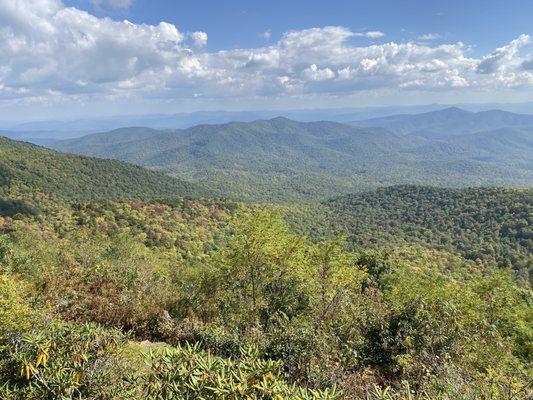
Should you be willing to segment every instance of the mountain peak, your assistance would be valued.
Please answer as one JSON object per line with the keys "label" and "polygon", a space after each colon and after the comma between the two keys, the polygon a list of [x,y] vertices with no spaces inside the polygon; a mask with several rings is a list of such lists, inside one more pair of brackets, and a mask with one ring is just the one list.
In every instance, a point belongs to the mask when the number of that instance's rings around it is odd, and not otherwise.
{"label": "mountain peak", "polygon": [[528,115],[516,114],[499,110],[493,110],[477,112],[472,112],[456,107],[450,107],[439,110],[419,114],[406,114],[373,119],[365,121],[359,121],[357,124],[361,126],[367,126],[382,127],[396,133],[403,134],[410,134],[420,136],[427,138],[440,138],[492,130],[504,127],[533,127],[533,115]]}
{"label": "mountain peak", "polygon": [[452,106],[438,111],[432,112],[435,113],[439,113],[453,115],[463,115],[470,114],[472,113],[468,111],[455,106]]}
{"label": "mountain peak", "polygon": [[294,122],[294,121],[288,118],[282,116],[278,116],[268,120],[271,122],[278,123],[282,122],[285,123],[290,122]]}

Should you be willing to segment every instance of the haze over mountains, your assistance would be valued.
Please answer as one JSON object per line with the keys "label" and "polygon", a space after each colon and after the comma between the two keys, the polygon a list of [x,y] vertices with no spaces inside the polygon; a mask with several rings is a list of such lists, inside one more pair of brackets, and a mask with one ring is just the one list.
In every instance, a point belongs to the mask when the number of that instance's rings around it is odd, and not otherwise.
{"label": "haze over mountains", "polygon": [[[222,124],[234,121],[251,122],[261,119],[270,119],[280,116],[302,122],[310,122],[320,120],[325,120],[346,123],[357,121],[365,121],[372,118],[381,118],[393,115],[402,115],[424,113],[442,110],[451,106],[440,104],[429,104],[427,105],[367,107],[349,108],[305,109],[238,111],[199,111],[195,112],[170,114],[141,114],[105,117],[92,117],[74,118],[67,120],[42,120],[13,123],[0,122],[1,135],[14,139],[28,141],[38,144],[47,144],[53,141],[79,137],[92,133],[107,131],[130,126],[141,126],[156,129],[184,129],[201,124]],[[533,112],[533,103],[509,103],[507,104],[470,104],[458,105],[461,109],[473,112],[496,110],[526,114]]]}
{"label": "haze over mountains", "polygon": [[493,110],[477,112],[471,112],[455,107],[451,107],[443,110],[433,111],[420,114],[404,114],[372,119],[363,121],[354,122],[352,125],[370,127],[382,127],[400,134],[406,134],[420,136],[428,138],[445,138],[452,136],[512,127],[516,128],[533,127],[533,115],[519,114],[498,110]]}
{"label": "haze over mountains", "polygon": [[533,116],[516,114],[496,110],[475,113],[455,108],[420,114],[395,116],[358,122],[356,126],[329,121],[299,122],[280,117],[267,120],[210,125],[200,125],[182,130],[156,130],[148,128],[124,128],[48,144],[57,150],[91,156],[116,159],[155,169],[185,180],[197,183],[219,195],[249,200],[270,201],[315,200],[391,184],[420,183],[454,187],[488,185],[504,185],[527,186],[533,182]]}
{"label": "haze over mountains", "polygon": [[[402,113],[415,113],[438,110],[446,107],[442,105],[436,104],[417,106],[349,108],[276,110],[236,111],[200,111],[188,113],[135,115],[64,120],[49,120],[26,122],[15,124],[0,124],[3,136],[38,143],[80,137],[90,133],[94,133],[112,130],[130,126],[141,126],[156,129],[183,129],[202,124],[221,124],[235,121],[250,122],[261,119],[270,119],[281,116],[302,122],[309,122],[319,120],[327,120],[339,122],[347,122]],[[523,104],[528,109],[532,109],[531,105]]]}

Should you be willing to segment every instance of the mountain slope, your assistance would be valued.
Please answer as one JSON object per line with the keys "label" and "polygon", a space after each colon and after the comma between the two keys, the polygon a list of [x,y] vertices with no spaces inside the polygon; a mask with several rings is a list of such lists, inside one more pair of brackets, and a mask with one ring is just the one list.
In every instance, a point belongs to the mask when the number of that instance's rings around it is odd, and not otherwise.
{"label": "mountain slope", "polygon": [[[517,164],[511,152],[507,158],[500,150],[498,157],[494,157],[491,148],[500,145],[487,143],[487,147],[482,152],[473,139],[458,137],[442,140],[395,134],[383,128],[360,128],[338,123],[325,121],[302,123],[278,117],[270,120],[260,120],[250,123],[236,122],[218,125],[201,125],[184,130],[170,131],[147,131],[138,136],[138,128],[134,128],[130,137],[127,129],[92,135],[73,140],[57,142],[51,145],[59,150],[93,156],[117,159],[152,168],[189,181],[199,182],[217,194],[245,200],[275,201],[314,200],[326,198],[341,194],[401,183],[433,184],[452,186],[501,185],[527,185],[533,182],[533,172],[527,163]],[[528,142],[520,149],[523,159],[533,152],[533,146]],[[533,133],[526,130],[520,133],[527,141]]]}
{"label": "mountain slope", "polygon": [[[398,149],[407,148],[405,139],[381,129],[361,129],[333,122],[300,123],[283,118],[276,118],[271,120],[261,120],[250,123],[237,122],[219,125],[200,125],[186,130],[162,132],[145,139],[112,144],[108,144],[112,137],[95,144],[103,134],[53,144],[55,149],[93,156],[119,159],[159,170],[189,180],[198,181],[223,195],[254,200],[283,200],[324,198],[333,193],[343,193],[372,186],[373,178],[366,177],[367,165],[381,159],[384,163],[395,154],[394,159],[398,158]],[[116,132],[106,134],[114,137]]]}
{"label": "mountain slope", "polygon": [[507,127],[521,128],[526,127],[533,127],[533,115],[520,114],[516,114],[499,110],[494,110],[478,112],[470,112],[455,107],[451,107],[446,109],[419,114],[405,114],[354,122],[353,125],[364,127],[381,127],[390,130],[395,133],[413,135],[429,138],[442,138],[452,136],[492,130]]}
{"label": "mountain slope", "polygon": [[349,236],[351,241],[358,247],[379,246],[390,246],[419,243],[430,248],[457,251],[468,259],[497,260],[504,266],[512,266],[516,269],[526,270],[531,267],[533,242],[533,189],[470,188],[456,189],[416,186],[397,186],[364,193],[347,195],[324,202],[331,223],[338,229]]}
{"label": "mountain slope", "polygon": [[443,140],[435,140],[427,143],[422,146],[414,148],[410,151],[417,154],[423,154],[428,158],[436,161],[467,158],[479,161],[485,161],[495,163],[504,163],[508,165],[520,166],[527,169],[533,169],[533,128],[502,128],[494,130],[453,136]]}
{"label": "mountain slope", "polygon": [[146,139],[161,133],[161,131],[149,128],[141,127],[130,127],[117,129],[107,132],[97,133],[84,136],[80,138],[74,138],[61,141],[61,146],[69,147],[72,152],[76,152],[77,148],[87,151],[93,147],[106,147],[128,142]]}
{"label": "mountain slope", "polygon": [[97,159],[64,154],[27,143],[0,137],[0,197],[4,199],[4,210],[8,204],[6,199],[16,200],[33,198],[35,203],[39,202],[38,197],[43,196],[58,201],[90,200],[100,198],[143,199],[175,195],[194,195],[200,193],[200,189],[193,184],[153,171],[118,161]]}
{"label": "mountain slope", "polygon": [[[204,159],[214,166],[225,167],[229,164],[240,167],[269,168],[275,163],[274,169],[287,168],[301,165],[302,160],[309,167],[313,168],[315,163],[323,161],[340,163],[356,155],[361,157],[362,162],[366,156],[380,156],[394,148],[404,147],[405,140],[391,133],[381,129],[360,129],[333,122],[324,122],[301,123],[280,117],[270,120],[260,120],[250,123],[235,122],[218,125],[199,125],[185,130],[161,132],[146,138],[124,140],[124,133],[131,128],[88,136],[79,139],[57,142],[53,147],[59,150],[72,152],[81,151],[87,155],[118,158],[145,165],[155,166],[168,165],[173,162],[188,162]],[[133,128],[133,136],[138,128]],[[302,155],[306,156],[304,161]]]}

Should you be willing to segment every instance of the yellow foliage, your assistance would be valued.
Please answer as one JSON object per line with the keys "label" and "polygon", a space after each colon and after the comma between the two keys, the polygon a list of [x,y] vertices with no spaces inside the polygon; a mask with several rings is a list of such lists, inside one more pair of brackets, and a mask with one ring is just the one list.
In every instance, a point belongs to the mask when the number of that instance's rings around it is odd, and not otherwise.
{"label": "yellow foliage", "polygon": [[19,332],[28,329],[30,325],[31,310],[29,306],[25,301],[22,295],[23,289],[22,285],[6,274],[0,274],[0,339],[5,335],[11,332],[17,331]]}

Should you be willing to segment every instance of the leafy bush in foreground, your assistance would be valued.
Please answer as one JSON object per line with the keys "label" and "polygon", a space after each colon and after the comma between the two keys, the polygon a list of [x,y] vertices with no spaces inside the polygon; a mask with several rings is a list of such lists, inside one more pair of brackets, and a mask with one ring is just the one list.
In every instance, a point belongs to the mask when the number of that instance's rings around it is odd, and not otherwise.
{"label": "leafy bush in foreground", "polygon": [[[130,399],[137,398],[269,398],[288,399],[336,397],[330,389],[337,387],[342,399],[526,399],[530,394],[533,331],[531,290],[510,271],[452,253],[411,246],[351,252],[342,239],[312,242],[292,232],[280,215],[259,207],[249,212],[224,212],[219,207],[190,203],[196,210],[184,213],[169,205],[104,202],[92,207],[65,210],[52,216],[4,218],[0,223],[0,307],[0,398]],[[145,235],[156,230],[162,235]]]}
{"label": "leafy bush in foreground", "polygon": [[125,336],[116,331],[103,329],[91,324],[80,325],[52,322],[45,331],[40,328],[9,339],[2,355],[6,362],[0,373],[4,385],[0,389],[2,399],[10,400],[31,398],[40,399],[192,399],[251,399],[332,400],[340,398],[340,394],[332,389],[320,391],[306,389],[288,384],[285,380],[280,361],[260,360],[252,350],[243,351],[237,360],[218,357],[200,350],[198,346],[159,347],[154,350],[144,350],[142,346],[127,345]]}
{"label": "leafy bush in foreground", "polygon": [[283,365],[281,361],[261,360],[253,349],[241,350],[241,354],[238,360],[216,357],[207,352],[200,351],[198,346],[179,346],[173,349],[165,349],[151,353],[145,356],[149,369],[144,385],[147,398],[184,399],[282,399],[304,400],[337,399],[341,396],[335,389],[317,390],[309,390],[290,385],[285,382],[282,370]]}
{"label": "leafy bush in foreground", "polygon": [[123,398],[132,391],[124,377],[124,366],[120,363],[119,352],[125,341],[125,337],[117,331],[100,328],[92,324],[78,325],[54,321],[48,324],[39,326],[21,335],[15,335],[4,341],[6,345],[2,355],[6,364],[0,371],[0,376],[5,384],[0,390],[0,396],[4,399],[114,399]]}

